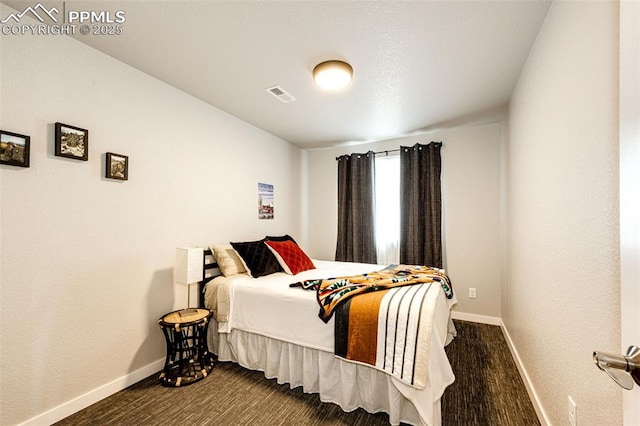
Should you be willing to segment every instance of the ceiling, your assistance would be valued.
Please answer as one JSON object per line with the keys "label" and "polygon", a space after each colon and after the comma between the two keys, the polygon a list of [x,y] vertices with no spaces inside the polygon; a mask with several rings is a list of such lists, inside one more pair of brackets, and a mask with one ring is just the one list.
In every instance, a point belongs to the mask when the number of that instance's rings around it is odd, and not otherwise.
{"label": "ceiling", "polygon": [[[78,40],[266,131],[302,148],[313,148],[379,140],[422,132],[443,124],[503,108],[508,101],[549,6],[549,1],[212,1],[82,1],[66,0],[64,10],[125,11],[122,35],[75,35]],[[354,77],[350,86],[342,92],[324,92],[313,84],[311,73],[316,64],[327,59],[341,59],[353,65]],[[298,100],[284,104],[264,90],[278,84]],[[37,1],[2,1],[18,11]],[[46,5],[63,3],[59,1],[41,1]]]}

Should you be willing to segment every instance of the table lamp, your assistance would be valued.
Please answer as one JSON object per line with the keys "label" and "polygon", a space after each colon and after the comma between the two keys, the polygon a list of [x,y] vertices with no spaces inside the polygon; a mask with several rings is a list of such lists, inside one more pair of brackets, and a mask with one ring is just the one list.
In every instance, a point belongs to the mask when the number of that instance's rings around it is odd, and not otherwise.
{"label": "table lamp", "polygon": [[190,308],[190,285],[201,281],[203,276],[203,271],[204,249],[199,247],[190,247],[186,248],[176,248],[176,261],[174,271],[174,282],[187,285],[188,295],[188,304],[187,308],[180,311],[180,315],[187,315],[197,313],[197,308]]}

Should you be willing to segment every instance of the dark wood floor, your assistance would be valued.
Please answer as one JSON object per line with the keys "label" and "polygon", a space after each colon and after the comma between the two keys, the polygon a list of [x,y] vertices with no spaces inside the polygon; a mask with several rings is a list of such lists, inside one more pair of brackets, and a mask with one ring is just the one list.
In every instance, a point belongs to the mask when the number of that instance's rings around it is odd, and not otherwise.
{"label": "dark wood floor", "polygon": [[[61,425],[297,425],[388,425],[388,417],[385,413],[371,414],[361,409],[346,414],[336,405],[321,402],[317,394],[304,394],[300,388],[289,389],[288,385],[278,385],[275,380],[267,380],[261,372],[247,370],[232,363],[219,363],[207,379],[182,388],[168,388],[158,385],[157,373],[57,423]],[[539,425],[535,412],[499,327],[460,321],[455,321],[459,336],[446,348],[457,380],[446,390],[442,400],[443,425]]]}
{"label": "dark wood floor", "polygon": [[519,372],[512,357],[500,327],[461,321],[454,321],[459,335],[446,349],[451,364],[457,380],[446,389],[442,399],[443,425],[510,425],[519,426],[540,424]]}

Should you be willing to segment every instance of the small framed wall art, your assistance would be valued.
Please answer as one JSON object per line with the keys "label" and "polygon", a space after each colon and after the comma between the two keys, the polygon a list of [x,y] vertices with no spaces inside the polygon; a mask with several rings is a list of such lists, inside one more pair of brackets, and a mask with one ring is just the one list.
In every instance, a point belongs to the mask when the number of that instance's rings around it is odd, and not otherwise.
{"label": "small framed wall art", "polygon": [[59,123],[55,123],[55,155],[78,160],[87,161],[88,159],[88,130],[64,124],[57,122]]}
{"label": "small framed wall art", "polygon": [[106,178],[120,180],[128,180],[128,156],[107,152],[106,155]]}
{"label": "small framed wall art", "polygon": [[258,220],[269,219],[274,219],[274,185],[265,183],[258,182]]}
{"label": "small framed wall art", "polygon": [[2,130],[0,130],[0,164],[4,164],[21,167],[29,167],[30,153],[30,136],[23,135]]}

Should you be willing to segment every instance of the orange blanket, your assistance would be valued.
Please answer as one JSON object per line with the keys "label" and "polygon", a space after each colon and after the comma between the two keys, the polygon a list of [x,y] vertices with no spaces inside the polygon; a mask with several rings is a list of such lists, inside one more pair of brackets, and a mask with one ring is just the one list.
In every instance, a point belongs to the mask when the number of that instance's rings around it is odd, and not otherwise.
{"label": "orange blanket", "polygon": [[300,285],[306,289],[315,288],[320,309],[319,317],[326,323],[335,313],[335,354],[348,360],[365,363],[386,372],[410,385],[420,388],[424,387],[427,380],[429,346],[431,341],[434,295],[433,291],[440,291],[433,284],[439,285],[449,300],[453,297],[451,282],[443,270],[421,266],[398,265],[388,267],[380,271],[354,276],[327,279],[311,280],[291,285]]}
{"label": "orange blanket", "polygon": [[438,282],[449,299],[453,297],[452,285],[449,278],[442,269],[413,265],[392,265],[382,270],[360,275],[319,280],[309,280],[301,284],[305,288],[313,287],[317,289],[317,297],[320,308],[319,316],[324,322],[328,322],[337,306],[354,296],[360,294],[413,284]]}

